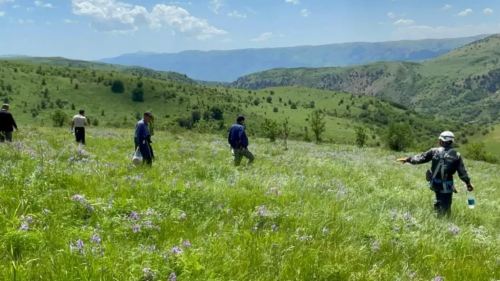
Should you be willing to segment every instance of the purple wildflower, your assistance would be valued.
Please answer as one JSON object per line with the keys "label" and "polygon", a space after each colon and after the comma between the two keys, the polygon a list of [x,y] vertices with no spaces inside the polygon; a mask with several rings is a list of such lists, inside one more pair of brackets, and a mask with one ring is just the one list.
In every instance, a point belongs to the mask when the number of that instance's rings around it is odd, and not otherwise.
{"label": "purple wildflower", "polygon": [[273,224],[271,227],[272,230],[274,231],[278,231],[278,227],[277,226]]}
{"label": "purple wildflower", "polygon": [[83,241],[80,239],[79,238],[76,242],[76,246],[81,249],[83,249],[84,245]]}
{"label": "purple wildflower", "polygon": [[45,215],[51,212],[50,211],[49,209],[44,209],[42,212],[43,215]]}
{"label": "purple wildflower", "polygon": [[222,210],[223,208],[223,204],[219,204],[217,208],[218,210]]}
{"label": "purple wildflower", "polygon": [[151,251],[155,251],[156,250],[156,246],[155,245],[151,245],[150,248]]}
{"label": "purple wildflower", "polygon": [[139,216],[138,216],[137,212],[132,212],[130,215],[130,217],[131,219],[136,221],[139,220]]}
{"label": "purple wildflower", "polygon": [[328,228],[324,227],[322,231],[325,235],[329,230]]}
{"label": "purple wildflower", "polygon": [[190,241],[188,240],[186,240],[183,244],[184,247],[190,247],[191,245]]}
{"label": "purple wildflower", "polygon": [[410,279],[412,279],[416,276],[416,272],[415,271],[411,271],[410,273],[410,277],[409,275]]}
{"label": "purple wildflower", "polygon": [[258,227],[256,226],[253,227],[254,232],[257,232],[258,231]]}
{"label": "purple wildflower", "polygon": [[380,249],[379,246],[379,241],[377,240],[372,244],[372,248],[374,251],[378,251]]}
{"label": "purple wildflower", "polygon": [[136,224],[136,225],[133,226],[133,232],[135,233],[139,232],[140,228],[140,226]]}
{"label": "purple wildflower", "polygon": [[440,276],[436,277],[433,279],[431,280],[434,281],[444,281],[445,278]]}
{"label": "purple wildflower", "polygon": [[407,211],[404,215],[404,219],[407,220],[411,220],[412,217],[411,216]]}
{"label": "purple wildflower", "polygon": [[29,224],[26,222],[24,222],[19,229],[19,231],[27,231],[29,228]]}
{"label": "purple wildflower", "polygon": [[392,210],[391,212],[392,218],[393,220],[397,215],[397,211],[396,210]]}
{"label": "purple wildflower", "polygon": [[178,246],[174,246],[171,251],[172,254],[181,254],[182,252],[182,251]]}
{"label": "purple wildflower", "polygon": [[227,214],[230,214],[231,213],[231,209],[228,209],[227,212]]}
{"label": "purple wildflower", "polygon": [[449,225],[449,231],[454,235],[458,235],[460,231],[460,228],[457,226],[450,222]]}
{"label": "purple wildflower", "polygon": [[146,221],[145,224],[148,228],[153,228],[152,223],[151,221]]}
{"label": "purple wildflower", "polygon": [[101,238],[99,234],[94,234],[91,239],[91,241],[97,244],[101,244]]}
{"label": "purple wildflower", "polygon": [[169,277],[169,281],[176,281],[177,279],[176,280],[177,277],[174,272],[172,272]]}
{"label": "purple wildflower", "polygon": [[258,208],[258,215],[263,216],[264,216],[265,212],[265,206],[262,206]]}
{"label": "purple wildflower", "polygon": [[72,200],[76,201],[80,201],[84,200],[84,196],[76,194],[76,196],[75,194],[72,198]]}
{"label": "purple wildflower", "polygon": [[280,190],[277,191],[277,196],[281,196],[282,195],[282,191]]}
{"label": "purple wildflower", "polygon": [[216,234],[215,232],[213,235],[214,238],[217,238],[218,236],[217,232]]}
{"label": "purple wildflower", "polygon": [[184,212],[180,214],[182,215],[179,216],[179,219],[186,219],[187,216]]}

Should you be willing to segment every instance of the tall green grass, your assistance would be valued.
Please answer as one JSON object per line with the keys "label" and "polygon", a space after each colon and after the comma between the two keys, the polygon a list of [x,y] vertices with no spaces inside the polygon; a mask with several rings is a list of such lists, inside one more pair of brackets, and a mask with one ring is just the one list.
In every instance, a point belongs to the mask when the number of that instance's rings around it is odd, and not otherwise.
{"label": "tall green grass", "polygon": [[89,129],[86,150],[78,149],[68,130],[26,129],[15,137],[19,142],[0,146],[0,280],[429,280],[440,277],[450,280],[485,280],[500,279],[499,203],[500,193],[496,187],[500,179],[497,166],[477,162],[465,161],[476,188],[477,205],[474,210],[468,210],[464,191],[454,197],[452,218],[438,219],[433,214],[433,195],[424,182],[425,166],[400,165],[394,161],[397,156],[383,150],[289,142],[289,151],[260,139],[250,139],[250,148],[257,157],[254,167],[235,169],[225,136],[185,134],[173,135],[160,131],[153,137],[156,160],[151,169],[132,167],[130,157],[133,152],[132,131]]}

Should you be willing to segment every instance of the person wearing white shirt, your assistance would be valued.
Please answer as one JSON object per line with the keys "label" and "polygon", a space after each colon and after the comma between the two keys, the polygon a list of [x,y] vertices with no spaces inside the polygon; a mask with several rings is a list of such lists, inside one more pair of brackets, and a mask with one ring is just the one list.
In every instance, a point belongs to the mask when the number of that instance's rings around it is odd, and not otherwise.
{"label": "person wearing white shirt", "polygon": [[76,140],[77,143],[82,143],[80,144],[85,145],[85,127],[87,124],[87,120],[85,116],[84,115],[84,110],[80,110],[78,115],[74,115],[71,126],[71,131],[75,130],[74,131],[74,133]]}

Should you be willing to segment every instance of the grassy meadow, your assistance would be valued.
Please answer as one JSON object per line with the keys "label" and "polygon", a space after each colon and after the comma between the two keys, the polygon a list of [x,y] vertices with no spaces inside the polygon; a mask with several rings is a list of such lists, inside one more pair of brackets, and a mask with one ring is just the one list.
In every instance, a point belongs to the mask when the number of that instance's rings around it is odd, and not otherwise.
{"label": "grassy meadow", "polygon": [[26,127],[14,135],[16,143],[0,145],[0,234],[0,280],[324,280],[444,280],[500,280],[499,206],[500,199],[498,166],[465,160],[476,189],[476,209],[468,209],[462,183],[458,184],[460,193],[454,197],[453,217],[438,219],[433,214],[433,194],[426,186],[423,173],[428,166],[400,165],[394,160],[401,155],[378,149],[361,149],[350,146],[290,142],[288,151],[263,139],[250,138],[250,149],[257,156],[255,165],[247,168],[234,169],[226,135],[199,135],[188,132],[180,134],[158,131],[153,137],[156,159],[151,169],[131,166],[133,143],[131,130],[89,128],[86,150],[78,149],[68,129]]}

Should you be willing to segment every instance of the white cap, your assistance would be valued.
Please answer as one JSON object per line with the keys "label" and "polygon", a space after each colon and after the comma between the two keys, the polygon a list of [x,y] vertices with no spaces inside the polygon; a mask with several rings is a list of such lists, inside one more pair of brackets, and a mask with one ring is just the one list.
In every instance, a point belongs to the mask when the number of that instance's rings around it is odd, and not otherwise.
{"label": "white cap", "polygon": [[448,141],[454,142],[455,138],[454,134],[453,133],[449,131],[445,131],[444,133],[443,131],[439,137],[440,140],[444,142],[450,142]]}

